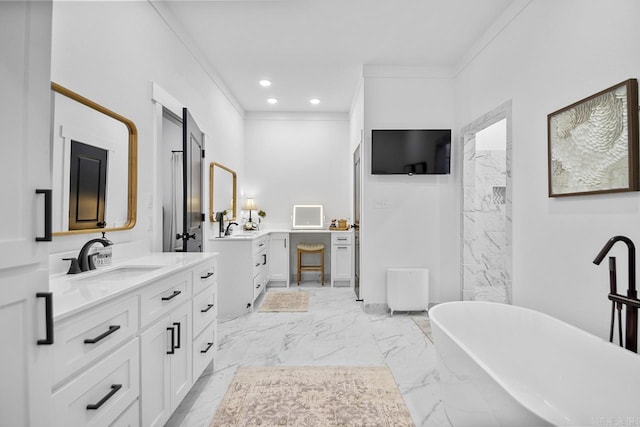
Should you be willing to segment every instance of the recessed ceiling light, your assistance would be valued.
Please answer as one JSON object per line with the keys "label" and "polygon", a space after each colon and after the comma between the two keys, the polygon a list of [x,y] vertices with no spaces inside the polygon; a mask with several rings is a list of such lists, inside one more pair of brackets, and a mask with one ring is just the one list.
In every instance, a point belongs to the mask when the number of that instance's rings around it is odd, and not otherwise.
{"label": "recessed ceiling light", "polygon": [[272,85],[271,81],[264,79],[259,81],[259,84],[264,87],[268,87]]}
{"label": "recessed ceiling light", "polygon": [[310,103],[314,105],[318,105],[320,102],[320,100],[316,98],[313,98],[309,100]]}
{"label": "recessed ceiling light", "polygon": [[274,98],[271,98],[267,99],[267,102],[271,104],[275,104],[279,101],[278,100]]}

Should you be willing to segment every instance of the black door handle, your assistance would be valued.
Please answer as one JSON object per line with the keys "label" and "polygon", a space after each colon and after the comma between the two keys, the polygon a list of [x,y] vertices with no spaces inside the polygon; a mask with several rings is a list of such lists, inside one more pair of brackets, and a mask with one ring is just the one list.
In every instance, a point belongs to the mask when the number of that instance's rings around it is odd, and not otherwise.
{"label": "black door handle", "polygon": [[207,347],[199,352],[203,353],[207,353],[211,347],[212,347],[214,343],[213,342],[209,342],[208,344],[207,342]]}
{"label": "black door handle", "polygon": [[39,292],[35,294],[37,298],[45,298],[45,305],[46,327],[46,335],[45,339],[41,339],[37,340],[37,345],[51,345],[54,343],[53,324],[53,292]]}
{"label": "black door handle", "polygon": [[52,189],[36,189],[36,194],[44,194],[45,198],[44,210],[45,216],[44,221],[44,236],[40,237],[36,236],[35,240],[39,242],[52,242]]}
{"label": "black door handle", "polygon": [[167,327],[167,331],[170,331],[171,333],[171,350],[167,351],[167,354],[175,354],[175,331],[173,327]]}
{"label": "black door handle", "polygon": [[96,337],[91,339],[85,339],[84,342],[86,344],[94,344],[100,341],[113,333],[114,333],[121,328],[119,325],[111,325],[107,331]]}
{"label": "black door handle", "polygon": [[266,265],[267,261],[267,255],[265,254],[261,255],[263,256],[263,264],[261,265]]}
{"label": "black door handle", "polygon": [[173,324],[177,329],[177,339],[178,341],[176,347],[175,345],[175,349],[180,349],[181,347],[181,324],[178,322],[174,322]]}
{"label": "black door handle", "polygon": [[98,409],[105,403],[116,393],[122,388],[122,384],[115,384],[111,385],[111,391],[106,395],[97,403],[95,404],[91,404],[87,405],[86,409],[89,410],[96,410]]}
{"label": "black door handle", "polygon": [[174,291],[172,295],[167,297],[162,297],[161,300],[164,301],[168,301],[174,298],[180,294],[181,294],[181,291]]}

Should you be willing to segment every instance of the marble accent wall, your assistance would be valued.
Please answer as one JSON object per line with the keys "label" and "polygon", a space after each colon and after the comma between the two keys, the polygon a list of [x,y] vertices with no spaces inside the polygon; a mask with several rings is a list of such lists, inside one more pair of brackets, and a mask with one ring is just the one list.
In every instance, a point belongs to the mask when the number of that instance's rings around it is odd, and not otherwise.
{"label": "marble accent wall", "polygon": [[473,282],[474,300],[506,302],[506,298],[505,227],[506,154],[506,150],[475,150],[475,138],[468,140],[465,151],[469,156],[465,156],[465,166],[474,172],[465,183],[465,218],[466,222],[464,246],[464,267],[465,281]]}
{"label": "marble accent wall", "polygon": [[[463,171],[461,261],[462,299],[467,300],[480,300],[511,303],[512,239],[512,178],[511,161],[512,149],[511,126],[511,100],[461,129],[463,149]],[[476,150],[476,133],[494,123],[507,118],[506,145],[505,150]]]}

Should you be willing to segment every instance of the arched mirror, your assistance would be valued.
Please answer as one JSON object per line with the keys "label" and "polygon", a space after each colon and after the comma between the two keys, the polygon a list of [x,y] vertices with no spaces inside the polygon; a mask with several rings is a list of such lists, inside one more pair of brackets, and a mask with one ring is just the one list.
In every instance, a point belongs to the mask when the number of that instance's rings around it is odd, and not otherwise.
{"label": "arched mirror", "polygon": [[215,223],[215,212],[226,211],[228,220],[235,220],[237,216],[237,197],[236,193],[237,185],[237,177],[235,171],[217,162],[210,162],[210,182],[209,207],[210,221]]}
{"label": "arched mirror", "polygon": [[137,129],[132,121],[64,87],[52,82],[52,128],[51,155],[53,190],[53,235],[57,236],[100,231],[108,232],[132,229],[136,222],[137,198]]}

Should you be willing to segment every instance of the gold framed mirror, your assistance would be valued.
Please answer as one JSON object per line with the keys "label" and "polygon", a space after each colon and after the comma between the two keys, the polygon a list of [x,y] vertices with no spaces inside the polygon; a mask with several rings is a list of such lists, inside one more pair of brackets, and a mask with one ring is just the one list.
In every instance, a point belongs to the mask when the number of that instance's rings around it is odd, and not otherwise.
{"label": "gold framed mirror", "polygon": [[[137,203],[137,129],[133,121],[52,81],[52,130],[51,155],[53,186],[53,235],[58,236],[98,232],[112,232],[132,229],[136,225]],[[70,167],[77,159],[72,152],[76,146],[86,146],[104,153],[104,165],[96,166],[93,158],[84,165]],[[102,182],[97,190],[92,187],[91,179]],[[96,170],[105,167],[99,178]],[[74,175],[88,172],[89,179],[83,175]]]}
{"label": "gold framed mirror", "polygon": [[236,219],[237,215],[237,176],[235,171],[217,162],[210,162],[209,201],[209,214],[210,222],[216,222],[214,214],[218,211],[231,211],[230,216],[228,213],[228,219],[232,221]]}

